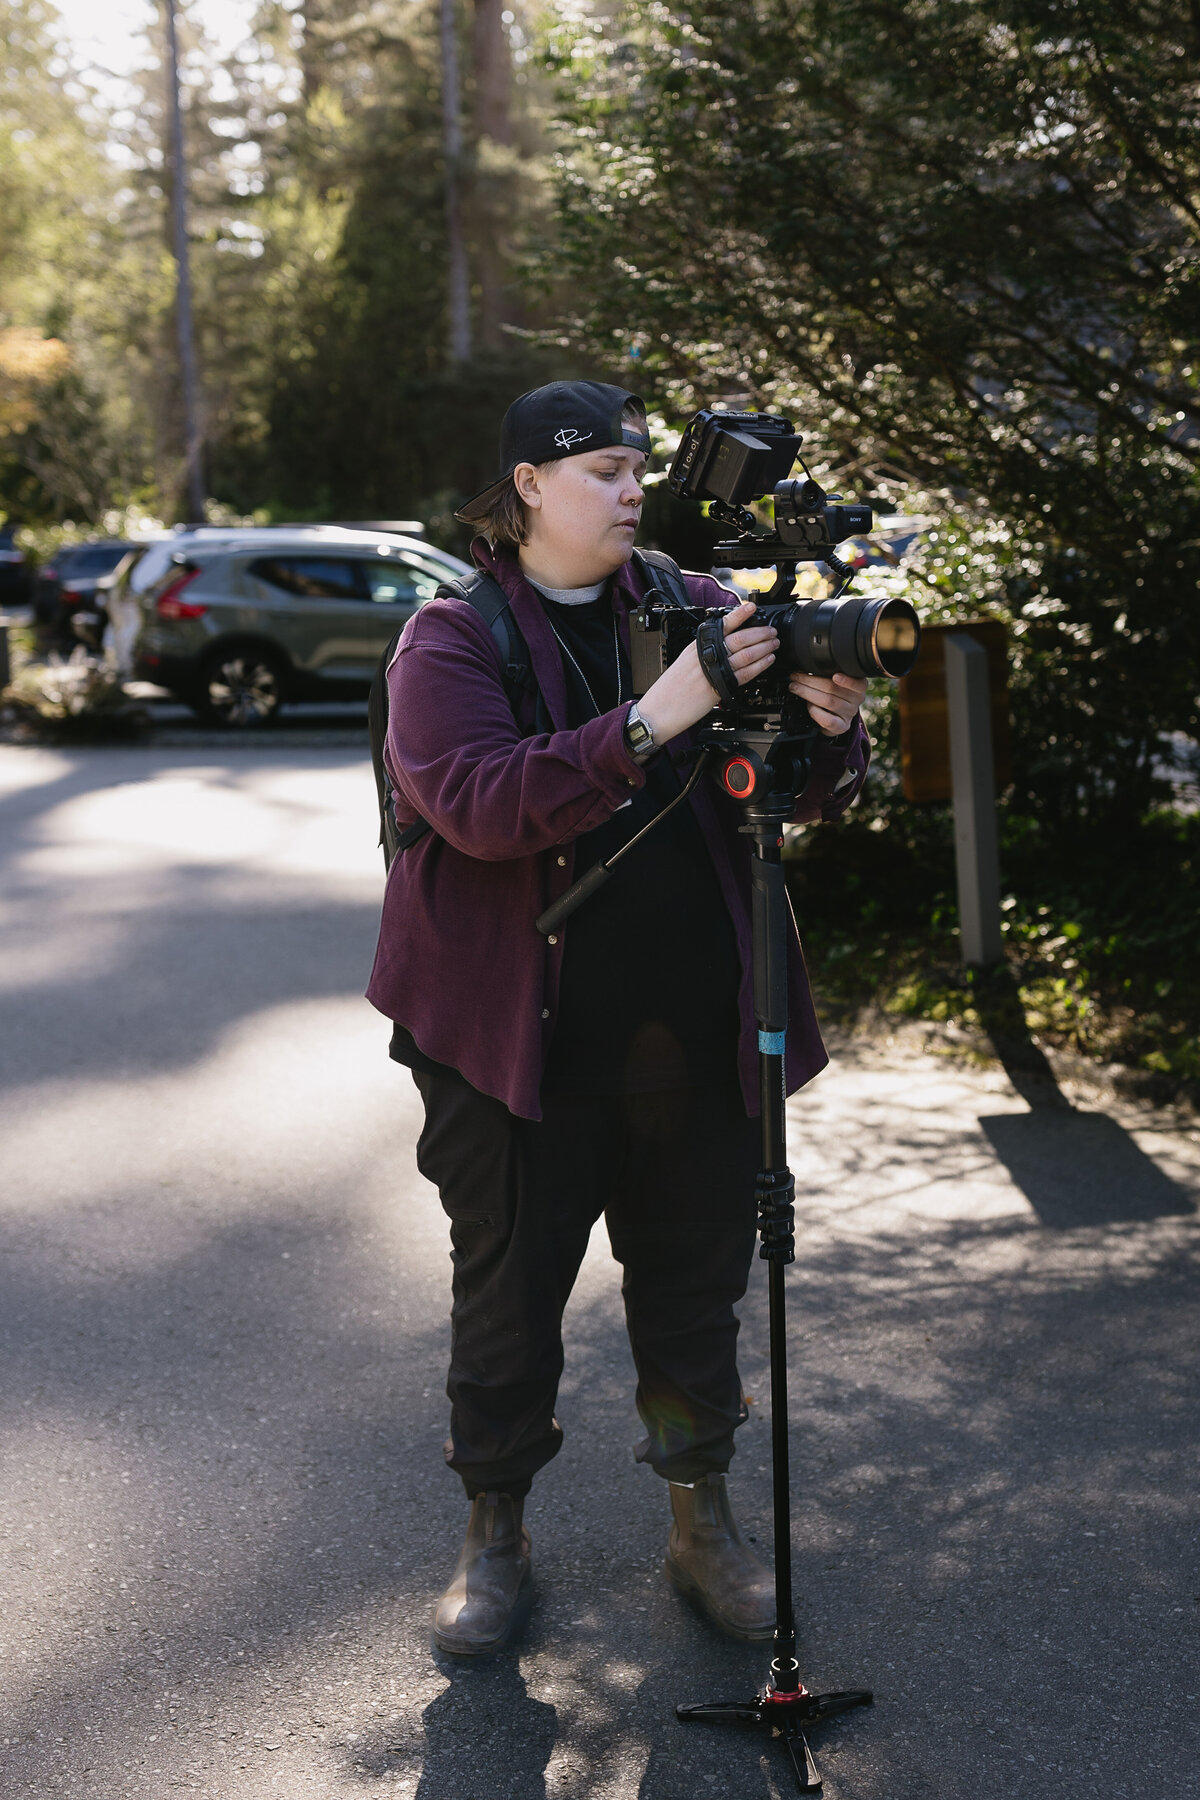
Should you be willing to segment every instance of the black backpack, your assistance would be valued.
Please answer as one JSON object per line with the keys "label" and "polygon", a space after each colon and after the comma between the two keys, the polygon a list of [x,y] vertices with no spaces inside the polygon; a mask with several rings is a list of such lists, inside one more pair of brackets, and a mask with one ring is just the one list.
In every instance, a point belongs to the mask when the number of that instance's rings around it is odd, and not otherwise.
{"label": "black backpack", "polygon": [[[534,677],[528,646],[512,612],[508,597],[494,577],[477,570],[473,576],[439,584],[435,598],[458,598],[473,606],[486,622],[499,649],[506,695],[515,715],[522,695],[533,693],[536,706],[533,734],[549,733],[553,728]],[[389,695],[386,676],[404,628],[393,636],[382,655],[373,678],[368,699],[368,728],[380,816],[380,843],[388,869],[394,857],[433,829],[423,817],[401,830],[394,818],[393,792],[382,757],[388,729]],[[691,604],[681,569],[666,553],[635,550],[632,557],[650,574],[650,585],[684,607]]]}

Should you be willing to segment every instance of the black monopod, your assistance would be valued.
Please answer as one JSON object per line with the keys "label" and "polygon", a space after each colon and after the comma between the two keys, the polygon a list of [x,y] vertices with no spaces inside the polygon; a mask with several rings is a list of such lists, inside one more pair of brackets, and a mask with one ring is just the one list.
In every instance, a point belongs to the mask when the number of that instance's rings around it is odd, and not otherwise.
{"label": "black monopod", "polygon": [[[835,504],[805,467],[805,480],[787,479],[802,442],[785,415],[698,411],[683,435],[666,480],[672,494],[709,502],[709,516],[733,527],[737,537],[713,547],[713,563],[738,568],[776,567],[776,582],[760,604],[759,620],[775,623],[783,649],[773,677],[740,691],[724,647],[724,622],[715,610],[687,623],[688,595],[670,591],[680,571],[663,556],[642,556],[666,583],[646,589],[631,640],[635,695],[643,693],[685,641],[695,640],[701,663],[723,704],[697,736],[698,761],[682,791],[617,853],[588,871],[535,921],[547,936],[610,875],[614,866],[670,809],[686,800],[707,767],[742,813],[741,832],[752,838],[752,956],[761,1102],[762,1168],[755,1183],[761,1256],[768,1262],[776,1615],[773,1656],[764,1686],[749,1700],[677,1705],[680,1721],[749,1725],[783,1741],[801,1793],[818,1792],[822,1784],[805,1735],[809,1727],[874,1699],[866,1688],[813,1695],[800,1680],[792,1589],[785,1296],[785,1267],[794,1260],[794,1181],[786,1161],[786,1076],[788,902],[782,861],[783,831],[808,783],[816,728],[785,690],[788,667],[819,675],[903,676],[916,660],[921,630],[914,608],[898,597],[841,600],[854,570],[835,555],[835,544],[870,530],[873,515],[866,505]],[[793,597],[798,566],[823,562],[839,584],[829,597],[797,603]],[[747,502],[771,492],[775,529],[759,534]]]}
{"label": "black monopod", "polygon": [[[788,904],[782,860],[783,829],[808,781],[809,761],[803,736],[718,723],[699,733],[700,755],[687,783],[671,805],[681,804],[708,766],[744,815],[741,830],[752,838],[752,953],[759,1064],[763,1167],[755,1185],[762,1258],[768,1262],[776,1618],[772,1659],[766,1683],[752,1698],[740,1701],[677,1705],[676,1714],[682,1722],[735,1723],[755,1727],[784,1742],[800,1792],[817,1793],[822,1784],[805,1735],[809,1728],[841,1712],[873,1702],[868,1689],[811,1694],[800,1680],[792,1589],[785,1284],[784,1267],[794,1260],[794,1181],[786,1162],[785,1043],[788,1019],[787,990]],[[608,877],[614,864],[663,816],[662,812],[606,863],[596,864],[536,920],[538,930],[548,935]]]}
{"label": "black monopod", "polygon": [[785,1266],[794,1260],[794,1181],[786,1160],[785,1045],[788,1017],[787,990],[788,903],[782,862],[783,828],[808,780],[808,763],[801,739],[763,741],[761,735],[714,727],[710,751],[723,757],[716,775],[728,795],[738,803],[754,847],[751,867],[754,1000],[757,1021],[763,1166],[755,1184],[762,1258],[768,1262],[776,1620],[772,1660],[764,1687],[748,1700],[678,1705],[675,1712],[681,1721],[750,1725],[784,1742],[800,1792],[819,1792],[822,1783],[808,1744],[806,1729],[846,1710],[873,1702],[870,1689],[813,1694],[802,1683],[797,1655],[792,1585],[785,1278]]}

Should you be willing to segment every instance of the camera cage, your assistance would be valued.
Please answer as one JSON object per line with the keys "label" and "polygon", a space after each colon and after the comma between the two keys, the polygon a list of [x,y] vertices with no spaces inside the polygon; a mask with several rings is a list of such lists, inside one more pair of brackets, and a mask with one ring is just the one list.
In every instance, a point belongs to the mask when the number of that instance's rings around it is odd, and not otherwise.
{"label": "camera cage", "polygon": [[[775,564],[778,578],[768,597],[776,602],[789,597],[797,566],[804,561],[825,562],[840,583],[835,599],[846,588],[853,570],[836,556],[836,544],[871,527],[870,507],[839,504],[841,495],[829,495],[812,474],[801,453],[803,439],[787,414],[701,410],[689,421],[667,474],[667,487],[672,494],[709,503],[709,516],[733,528],[737,537],[714,545],[714,562],[733,568]],[[760,533],[748,503],[772,495],[775,530]],[[803,479],[788,479],[797,460],[804,472]]]}

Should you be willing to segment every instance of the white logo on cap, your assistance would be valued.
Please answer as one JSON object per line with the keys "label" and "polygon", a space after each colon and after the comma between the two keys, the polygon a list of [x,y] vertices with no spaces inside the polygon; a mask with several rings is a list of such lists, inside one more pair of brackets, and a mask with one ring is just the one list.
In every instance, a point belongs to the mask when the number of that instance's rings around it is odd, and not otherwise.
{"label": "white logo on cap", "polygon": [[591,433],[581,435],[575,428],[561,428],[555,433],[554,443],[563,450],[571,449],[576,443],[588,441],[593,434]]}

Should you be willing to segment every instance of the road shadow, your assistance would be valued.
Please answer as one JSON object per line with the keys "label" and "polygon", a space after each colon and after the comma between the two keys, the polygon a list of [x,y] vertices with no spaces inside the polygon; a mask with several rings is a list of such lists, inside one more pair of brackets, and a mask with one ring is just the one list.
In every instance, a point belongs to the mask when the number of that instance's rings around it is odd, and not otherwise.
{"label": "road shadow", "polygon": [[1016,978],[1006,962],[989,968],[969,970],[972,1002],[995,1053],[1016,1092],[1034,1109],[1071,1110],[1071,1101],[1061,1091],[1050,1062],[1029,1029]]}
{"label": "road shadow", "polygon": [[[519,1653],[484,1668],[436,1672],[427,1637],[432,1599],[452,1568],[467,1507],[443,1466],[446,1255],[356,1245],[347,1180],[318,1219],[252,1213],[150,1266],[103,1269],[60,1250],[74,1231],[69,1215],[12,1243],[0,1293],[0,1378],[4,1423],[19,1446],[27,1421],[85,1422],[80,1456],[46,1464],[43,1498],[95,1471],[104,1440],[136,1478],[122,1521],[135,1562],[113,1561],[139,1603],[106,1586],[34,1690],[9,1694],[0,1763],[3,1792],[52,1791],[94,1746],[88,1734],[104,1719],[112,1781],[157,1728],[164,1691],[180,1696],[181,1743],[208,1757],[205,1720],[308,1719],[328,1733],[290,1765],[297,1792],[319,1777],[332,1793],[408,1771],[424,1800],[589,1800],[593,1792],[657,1800],[788,1791],[778,1760],[752,1736],[677,1725],[675,1702],[748,1695],[763,1677],[770,1647],[723,1642],[661,1580],[668,1511],[660,1483],[631,1460],[639,1430],[617,1281],[589,1286],[570,1307],[560,1414],[568,1437],[530,1496],[538,1607]],[[1191,1473],[1200,1438],[1191,1350],[1199,1267],[1194,1240],[1158,1239],[1165,1223],[1120,1228],[1111,1268],[1026,1220],[1012,1219],[825,1246],[791,1276],[793,1530],[805,1677],[814,1688],[875,1687],[877,1708],[829,1726],[817,1745],[831,1788],[873,1800],[1002,1784],[1006,1793],[1045,1794],[991,1729],[996,1718],[1037,1715],[1040,1758],[1080,1773],[1055,1780],[1056,1797],[1092,1793],[1087,1757],[1158,1755],[1169,1791],[1184,1791],[1195,1745],[1181,1732],[1166,1751],[1136,1692],[1111,1689],[1111,1665],[1138,1667],[1168,1712],[1186,1716],[1174,1610],[1190,1606]],[[744,1312],[741,1372],[754,1400],[730,1479],[743,1532],[766,1548],[771,1514],[765,1294],[760,1264]],[[400,1709],[383,1694],[365,1735],[358,1714],[386,1673],[413,1693]],[[248,1741],[249,1791],[284,1759]],[[210,1788],[233,1798],[239,1778],[206,1761]],[[158,1800],[149,1776],[123,1792]],[[149,1190],[140,1202],[151,1222],[163,1199]]]}
{"label": "road shadow", "polygon": [[[106,864],[72,875],[68,842],[63,872],[46,872],[41,859],[53,836],[53,816],[73,803],[140,785],[163,771],[203,770],[207,793],[237,798],[247,773],[304,767],[301,752],[220,757],[219,769],[204,754],[181,752],[159,759],[142,750],[96,748],[45,752],[46,779],[0,796],[0,887],[7,900],[7,953],[17,978],[6,984],[0,1045],[0,1090],[70,1077],[151,1075],[201,1062],[247,1017],[296,1000],[362,994],[371,967],[383,884],[382,859],[378,894],[359,899],[352,888],[314,896],[311,876],[242,871],[237,862],[179,860],[140,870]],[[303,831],[315,814],[300,798],[275,796],[270,805],[283,830]],[[351,751],[312,752],[312,768],[327,771],[359,762]],[[364,842],[376,826],[364,812]],[[370,790],[370,773],[363,769],[363,794]]]}
{"label": "road shadow", "polygon": [[514,1652],[478,1668],[455,1664],[451,1658],[439,1658],[439,1666],[451,1684],[423,1711],[426,1757],[415,1800],[440,1800],[447,1795],[486,1794],[495,1787],[498,1764],[502,1759],[505,1800],[546,1800],[545,1771],[559,1734],[556,1707],[531,1698]]}
{"label": "road shadow", "polygon": [[[762,1678],[769,1648],[724,1642],[662,1582],[668,1510],[661,1482],[631,1460],[639,1427],[616,1273],[591,1273],[568,1312],[563,1448],[530,1496],[538,1608],[518,1653],[484,1670],[440,1670],[429,1652],[429,1613],[458,1553],[467,1507],[442,1462],[449,1261],[433,1193],[403,1177],[393,1231],[363,1201],[375,1160],[411,1161],[400,1125],[341,1150],[336,1179],[306,1174],[303,1144],[262,1179],[242,1161],[112,1190],[104,1167],[68,1174],[42,1214],[11,1195],[0,1268],[0,1421],[3,1425],[4,1628],[11,1646],[0,1740],[0,1793],[156,1800],[179,1786],[233,1800],[269,1792],[338,1796],[406,1775],[424,1800],[657,1800],[787,1794],[786,1770],[753,1737],[676,1724],[675,1702],[745,1696]],[[804,1675],[813,1688],[874,1687],[875,1711],[834,1723],[815,1746],[831,1796],[892,1800],[997,1792],[1017,1800],[1089,1800],[1114,1769],[1150,1769],[1154,1800],[1191,1792],[1200,1749],[1186,1646],[1196,1626],[1194,1471],[1200,1451],[1194,1344],[1200,1261],[1196,1232],[1087,1117],[1054,1102],[1001,1125],[1004,1148],[1036,1192],[1056,1151],[1036,1136],[1039,1121],[1088,1172],[1084,1203],[1108,1165],[1121,1166],[1110,1222],[1076,1236],[1020,1214],[856,1232],[852,1201],[866,1177],[804,1196],[821,1221],[789,1274],[793,1536]],[[122,1073],[201,1055],[227,1022],[295,995],[348,987],[364,908],[241,910],[187,874],[188,907],[130,932],[130,950],[87,980],[47,978],[10,1065],[12,1081],[65,1066]],[[752,1405],[730,1479],[742,1531],[765,1548],[770,1538],[769,1382],[763,1264],[755,1262],[739,1357]],[[986,1154],[975,1132],[900,1114],[887,1151],[919,1187],[953,1182]],[[134,953],[162,964],[161,987],[130,1006]],[[191,1030],[172,1035],[154,1008],[183,1010]]]}
{"label": "road shadow", "polygon": [[1058,1109],[980,1117],[978,1125],[1043,1225],[1058,1230],[1151,1220],[1195,1213],[1195,1201],[1145,1154],[1119,1123],[1106,1115]]}
{"label": "road shadow", "polygon": [[1103,1114],[1077,1111],[1061,1088],[1046,1055],[1029,1031],[1015,978],[1006,964],[977,973],[972,990],[980,1020],[1014,1089],[1030,1105],[1029,1113],[980,1117],[979,1124],[995,1152],[1043,1225],[1057,1229],[1139,1222],[1195,1212],[1194,1201],[1146,1155],[1117,1121]]}
{"label": "road shadow", "polygon": [[518,1649],[470,1664],[433,1652],[433,1660],[450,1685],[420,1713],[422,1738],[413,1730],[411,1719],[400,1713],[391,1723],[376,1729],[356,1754],[354,1772],[364,1784],[393,1780],[399,1771],[419,1775],[414,1800],[446,1800],[446,1796],[487,1796],[495,1791],[498,1767],[503,1769],[504,1800],[547,1800],[546,1769],[559,1734],[556,1707],[531,1697],[520,1667]]}

